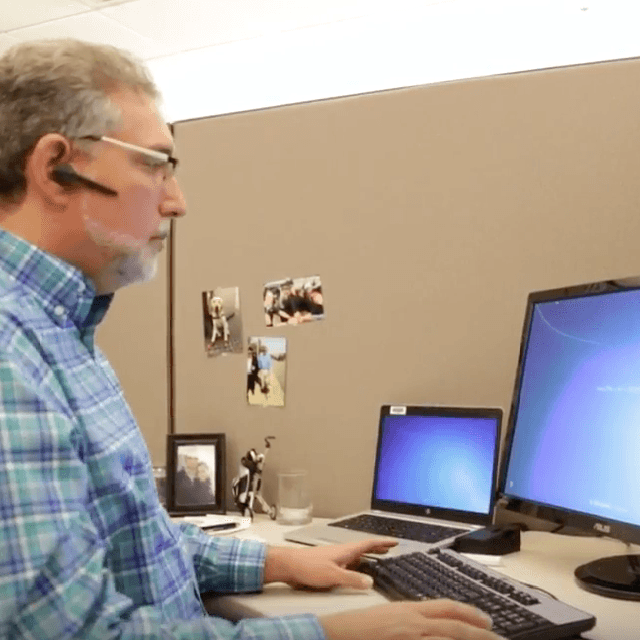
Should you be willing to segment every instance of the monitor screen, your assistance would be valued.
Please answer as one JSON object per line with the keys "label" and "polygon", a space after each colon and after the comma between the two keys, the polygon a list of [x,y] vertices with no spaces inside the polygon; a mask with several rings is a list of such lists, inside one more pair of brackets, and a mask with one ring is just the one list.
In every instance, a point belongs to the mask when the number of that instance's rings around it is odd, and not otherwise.
{"label": "monitor screen", "polygon": [[494,454],[496,443],[496,418],[410,415],[400,416],[391,415],[385,417],[379,447],[378,464],[376,470],[375,498],[385,500],[464,511],[491,514],[494,491]]}
{"label": "monitor screen", "polygon": [[480,407],[457,407],[402,405],[383,405],[381,409],[372,494],[372,508],[416,515],[427,515],[469,523],[488,524],[492,522],[498,466],[499,441],[502,413],[500,408]]}
{"label": "monitor screen", "polygon": [[638,280],[602,282],[531,293],[528,300],[512,405],[507,428],[506,453],[499,492],[507,501],[507,508],[523,511],[554,522],[612,536],[630,542],[640,542],[640,341],[640,284]]}

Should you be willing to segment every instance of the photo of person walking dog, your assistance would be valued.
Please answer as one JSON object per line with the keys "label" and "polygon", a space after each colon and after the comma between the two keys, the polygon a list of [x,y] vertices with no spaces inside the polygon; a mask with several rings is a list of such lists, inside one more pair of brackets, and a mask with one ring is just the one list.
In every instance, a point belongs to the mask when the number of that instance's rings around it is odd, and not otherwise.
{"label": "photo of person walking dog", "polygon": [[242,324],[240,311],[239,290],[236,286],[228,288],[218,288],[202,292],[204,336],[205,351],[208,357],[212,357],[228,353],[242,353],[243,347]]}
{"label": "photo of person walking dog", "polygon": [[247,387],[246,391],[248,404],[255,406],[270,406],[283,407],[285,403],[286,355],[286,338],[280,337],[275,338],[269,337],[249,337],[247,353]]}

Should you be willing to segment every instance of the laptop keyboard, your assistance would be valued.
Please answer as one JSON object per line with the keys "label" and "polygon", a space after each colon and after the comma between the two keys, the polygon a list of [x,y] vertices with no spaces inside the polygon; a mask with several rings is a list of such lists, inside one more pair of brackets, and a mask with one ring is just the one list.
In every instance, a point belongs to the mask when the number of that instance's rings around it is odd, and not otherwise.
{"label": "laptop keyboard", "polygon": [[455,535],[466,533],[468,529],[463,529],[429,523],[417,522],[371,514],[361,514],[351,518],[331,523],[329,525],[373,534],[405,539],[427,543],[435,543]]}
{"label": "laptop keyboard", "polygon": [[565,640],[590,629],[596,624],[594,617],[537,591],[474,562],[451,550],[412,553],[401,556],[376,560],[364,559],[359,570],[372,576],[376,589],[392,600],[424,600],[443,597],[471,604],[489,614],[493,621],[493,632],[510,640]]}

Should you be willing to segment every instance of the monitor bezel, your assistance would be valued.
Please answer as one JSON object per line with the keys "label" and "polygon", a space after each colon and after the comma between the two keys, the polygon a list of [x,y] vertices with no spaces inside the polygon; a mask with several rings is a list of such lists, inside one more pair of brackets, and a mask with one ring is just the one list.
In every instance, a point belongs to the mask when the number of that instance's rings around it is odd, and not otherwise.
{"label": "monitor bezel", "polygon": [[[385,404],[381,408],[374,470],[378,468],[382,442],[382,423],[386,416],[393,415],[402,415],[397,413],[400,409],[408,415],[454,417],[485,418],[495,420],[497,431],[494,446],[494,463],[492,473],[492,487],[496,488],[499,466],[500,437],[503,417],[503,408],[495,407],[462,407],[440,406],[406,405],[395,405]],[[380,499],[376,498],[376,491],[377,479],[374,474],[371,495],[371,509],[413,516],[434,518],[467,524],[487,526],[493,523],[496,501],[496,493],[493,489],[490,496],[490,503],[488,513],[480,513],[447,509],[438,506],[404,503]]]}
{"label": "monitor bezel", "polygon": [[594,296],[627,291],[640,290],[640,276],[615,280],[605,280],[531,292],[528,296],[520,343],[518,360],[511,403],[507,420],[499,475],[498,498],[501,508],[550,523],[555,524],[557,529],[571,528],[596,536],[606,536],[626,542],[640,544],[640,526],[556,505],[541,503],[518,496],[512,496],[506,490],[507,474],[515,432],[521,386],[524,370],[524,359],[529,340],[534,309],[537,303]]}

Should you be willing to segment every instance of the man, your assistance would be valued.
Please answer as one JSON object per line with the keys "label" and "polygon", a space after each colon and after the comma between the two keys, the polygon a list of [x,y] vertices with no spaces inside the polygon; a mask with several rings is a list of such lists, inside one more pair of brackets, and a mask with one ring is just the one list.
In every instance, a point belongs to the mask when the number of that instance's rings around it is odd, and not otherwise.
{"label": "man", "polygon": [[180,461],[184,464],[180,464],[175,476],[174,487],[175,498],[177,505],[199,504],[195,498],[197,470],[200,461],[197,456],[187,454]]}
{"label": "man", "polygon": [[271,581],[322,588],[338,585],[366,587],[366,578],[345,568],[367,551],[383,551],[390,545],[377,543],[309,549],[268,548],[259,542],[209,537],[194,526],[173,524],[158,500],[149,455],[111,367],[94,342],[94,333],[118,288],[151,278],[171,219],[185,214],[185,201],[175,179],[172,137],[156,106],[157,91],[146,71],[127,55],[112,48],[71,41],[19,44],[0,58],[0,638],[149,640],[158,638],[312,640],[451,638],[455,640],[497,640],[483,614],[453,602],[401,603],[318,618],[310,615],[231,622],[205,615],[199,592],[254,591]]}
{"label": "man", "polygon": [[262,344],[261,343],[257,360],[258,362],[258,377],[262,393],[268,395],[271,385],[271,381],[273,360],[268,350],[266,345]]}

